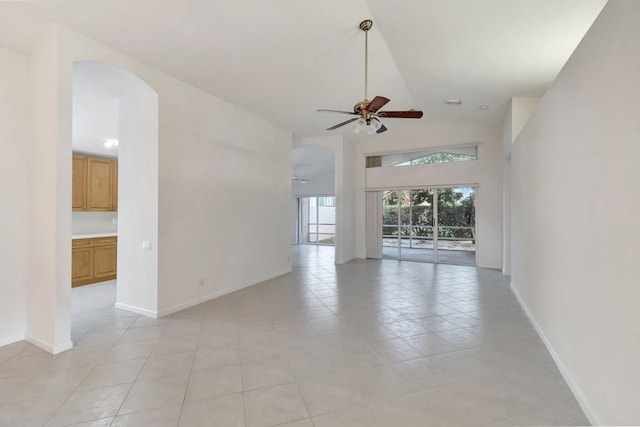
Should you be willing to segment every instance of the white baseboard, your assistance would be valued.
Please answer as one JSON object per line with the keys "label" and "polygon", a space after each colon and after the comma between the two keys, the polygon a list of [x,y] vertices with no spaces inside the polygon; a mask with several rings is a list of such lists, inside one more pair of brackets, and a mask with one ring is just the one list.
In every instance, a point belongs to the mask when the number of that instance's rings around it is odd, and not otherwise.
{"label": "white baseboard", "polygon": [[116,308],[125,310],[148,317],[153,318],[158,318],[158,313],[159,312],[127,304],[116,302],[115,305]]}
{"label": "white baseboard", "polygon": [[287,268],[258,281],[251,281],[222,290],[210,293],[202,296],[194,300],[178,304],[168,308],[162,309],[158,311],[158,317],[163,317],[185,309],[202,303],[222,296],[245,288],[282,275],[291,272],[291,268]]}
{"label": "white baseboard", "polygon": [[68,350],[73,348],[73,342],[70,340],[64,343],[56,345],[55,346],[43,341],[38,338],[31,336],[26,336],[24,339],[30,343],[54,355]]}
{"label": "white baseboard", "polygon": [[8,336],[1,338],[0,340],[0,347],[20,341],[25,340],[25,335],[23,334],[16,334]]}
{"label": "white baseboard", "polygon": [[594,426],[602,425],[598,418],[594,413],[576,382],[571,375],[569,371],[562,362],[559,356],[544,333],[540,326],[524,301],[521,297],[512,280],[510,283],[510,287],[517,300],[540,337],[555,363],[564,379],[568,385],[588,420]]}

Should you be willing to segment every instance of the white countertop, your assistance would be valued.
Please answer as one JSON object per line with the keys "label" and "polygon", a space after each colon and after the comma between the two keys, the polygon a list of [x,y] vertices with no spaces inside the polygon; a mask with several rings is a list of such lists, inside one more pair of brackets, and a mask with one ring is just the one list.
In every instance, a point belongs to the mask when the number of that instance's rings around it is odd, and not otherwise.
{"label": "white countertop", "polygon": [[76,234],[72,235],[72,240],[77,239],[95,238],[110,237],[117,237],[117,232],[105,232],[101,233],[80,234]]}

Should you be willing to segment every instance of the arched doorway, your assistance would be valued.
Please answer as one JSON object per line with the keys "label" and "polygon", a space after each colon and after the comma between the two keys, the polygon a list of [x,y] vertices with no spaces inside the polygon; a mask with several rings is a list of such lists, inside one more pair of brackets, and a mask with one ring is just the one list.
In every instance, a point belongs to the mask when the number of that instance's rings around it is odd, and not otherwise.
{"label": "arched doorway", "polygon": [[[72,212],[72,242],[82,238],[89,243],[98,241],[91,237],[103,235],[117,236],[117,277],[113,286],[117,295],[113,296],[116,307],[152,317],[157,317],[158,285],[158,259],[156,246],[158,231],[158,95],[146,82],[129,72],[108,64],[98,62],[80,61],[73,64],[73,82],[72,153],[99,159],[117,159],[117,167],[113,172],[113,177],[117,176],[116,199],[111,208],[100,212],[90,209]],[[72,334],[73,339],[80,338],[81,331]],[[98,261],[91,266],[95,272],[98,267]]]}

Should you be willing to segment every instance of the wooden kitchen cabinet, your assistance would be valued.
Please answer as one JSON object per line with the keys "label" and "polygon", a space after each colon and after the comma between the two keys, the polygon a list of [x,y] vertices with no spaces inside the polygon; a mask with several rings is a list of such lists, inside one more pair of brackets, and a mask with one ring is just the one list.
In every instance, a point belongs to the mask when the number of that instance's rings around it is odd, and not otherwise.
{"label": "wooden kitchen cabinet", "polygon": [[78,286],[84,284],[90,283],[93,279],[93,256],[92,239],[77,239],[72,241],[72,287]]}
{"label": "wooden kitchen cabinet", "polygon": [[112,172],[112,183],[111,187],[112,195],[112,202],[111,200],[112,211],[118,211],[118,160],[111,160]]}
{"label": "wooden kitchen cabinet", "polygon": [[72,287],[109,280],[115,279],[117,271],[117,237],[110,237],[86,239],[74,239],[72,242]]}
{"label": "wooden kitchen cabinet", "polygon": [[116,279],[117,263],[117,238],[115,237],[94,239],[93,250],[94,259],[93,260],[93,276],[96,282],[97,281]]}
{"label": "wooden kitchen cabinet", "polygon": [[72,164],[72,211],[86,211],[86,191],[87,187],[86,183],[87,173],[87,162],[88,158],[85,156],[74,154]]}
{"label": "wooden kitchen cabinet", "polygon": [[72,211],[117,211],[118,183],[118,161],[114,160],[74,154],[73,157],[73,166]]}
{"label": "wooden kitchen cabinet", "polygon": [[112,176],[112,160],[89,157],[87,165],[87,211],[112,211],[112,187],[113,183]]}

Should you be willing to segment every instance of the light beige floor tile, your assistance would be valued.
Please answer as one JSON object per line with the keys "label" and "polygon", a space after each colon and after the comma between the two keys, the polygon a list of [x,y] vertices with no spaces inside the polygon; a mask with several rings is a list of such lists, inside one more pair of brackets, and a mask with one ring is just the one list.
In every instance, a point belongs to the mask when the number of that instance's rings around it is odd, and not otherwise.
{"label": "light beige floor tile", "polygon": [[250,391],[244,393],[245,399],[245,411],[247,427],[265,427],[308,418],[309,414],[298,388],[297,384],[288,384],[278,386]]}
{"label": "light beige floor tile", "polygon": [[345,409],[355,405],[365,404],[365,402],[357,387],[344,378],[340,377],[328,377],[301,382],[299,386],[305,402],[310,414],[315,417],[316,416]]}
{"label": "light beige floor tile", "polygon": [[184,400],[188,379],[188,373],[139,381],[134,384],[118,413],[120,415],[149,409],[160,408],[171,405],[181,404]]}
{"label": "light beige floor tile", "polygon": [[[277,425],[295,427],[355,425],[388,426],[475,426],[587,424],[585,417],[542,343],[509,289],[508,280],[498,272],[476,268],[391,261],[358,260],[336,267],[331,247],[295,247],[292,272],[159,319],[149,319],[115,308],[115,281],[72,289],[72,336],[78,346],[55,357],[28,343],[16,343],[0,348],[0,416],[19,417],[10,426],[41,426],[51,417],[51,424],[109,425],[116,416],[119,423],[175,425],[175,413],[183,405],[183,425],[208,425],[209,420],[216,420],[218,425]],[[136,367],[126,368],[134,359],[148,359],[134,382],[67,393],[84,381],[83,387],[133,380]],[[315,418],[311,420],[303,394]],[[189,399],[202,399],[184,403],[189,386]],[[38,400],[30,397],[52,395]]]}
{"label": "light beige floor tile", "polygon": [[161,335],[161,339],[168,337],[180,336],[193,335],[199,335],[202,325],[202,320],[186,319],[170,319],[163,330]]}
{"label": "light beige floor tile", "polygon": [[[0,405],[10,400],[15,398],[16,394],[20,394],[23,390],[27,390],[27,385],[32,381],[34,377],[28,376],[22,376],[20,377],[5,377],[7,378],[0,377]],[[16,392],[18,389],[18,393]]]}
{"label": "light beige floor tile", "polygon": [[243,395],[239,393],[215,398],[186,403],[183,409],[180,421],[180,427],[207,427],[212,426],[241,427],[245,427],[244,402]]}
{"label": "light beige floor tile", "polygon": [[166,336],[168,337],[161,336],[156,343],[151,353],[151,356],[158,356],[162,355],[186,352],[192,351],[196,349],[198,338],[198,333],[193,335],[184,335]]}
{"label": "light beige floor tile", "polygon": [[295,378],[288,361],[284,359],[267,359],[249,363],[242,365],[242,375],[243,389],[246,391],[255,389],[268,387],[293,382]]}
{"label": "light beige floor tile", "polygon": [[107,418],[99,419],[72,425],[72,427],[107,427],[111,426],[114,419],[113,417],[109,417]]}
{"label": "light beige floor tile", "polygon": [[223,367],[193,372],[189,381],[185,401],[189,402],[221,396],[229,394],[238,393],[242,391],[242,379],[240,370],[240,366],[228,366]]}
{"label": "light beige floor tile", "polygon": [[157,340],[162,332],[164,325],[158,325],[154,326],[150,326],[137,328],[131,328],[124,332],[118,341],[118,344],[128,343],[142,341]]}
{"label": "light beige floor tile", "polygon": [[240,364],[239,350],[237,346],[225,346],[227,347],[206,348],[197,350],[193,366],[193,370],[196,371]]}
{"label": "light beige floor tile", "polygon": [[368,344],[377,353],[379,357],[387,363],[391,363],[409,360],[422,357],[422,353],[417,350],[401,338],[397,338]]}
{"label": "light beige floor tile", "polygon": [[114,344],[121,336],[124,332],[124,330],[117,330],[113,331],[93,332],[84,335],[76,342],[74,342],[74,346],[80,348],[80,347],[101,346],[110,346]]}
{"label": "light beige floor tile", "polygon": [[134,382],[145,363],[146,359],[134,359],[103,364],[95,366],[89,375],[79,385],[78,390],[88,389],[118,384]]}
{"label": "light beige floor tile", "polygon": [[199,349],[204,348],[219,347],[223,347],[230,346],[238,344],[238,335],[237,330],[226,330],[222,331],[211,332],[205,331],[201,332],[199,338],[197,348]]}
{"label": "light beige floor tile", "polygon": [[46,421],[68,398],[71,394],[60,394],[58,395],[41,397],[33,399],[6,403],[0,407],[0,425],[5,426],[11,426],[20,423],[24,424],[41,422],[42,420]]}
{"label": "light beige floor tile", "polygon": [[357,405],[335,412],[315,417],[313,417],[313,423],[314,427],[384,427],[379,422],[376,415],[370,407],[364,403],[360,405]]}
{"label": "light beige floor tile", "polygon": [[13,390],[10,400],[17,401],[52,395],[69,393],[73,392],[88,375],[92,370],[91,366],[90,367],[78,368],[47,372],[38,375],[28,382]]}
{"label": "light beige floor tile", "polygon": [[314,425],[311,419],[307,417],[307,419],[300,420],[277,425],[277,427],[314,427]]}
{"label": "light beige floor tile", "polygon": [[147,358],[151,352],[155,344],[155,340],[149,340],[147,341],[140,341],[128,343],[117,344],[110,348],[108,352],[105,353],[100,363],[107,363],[119,361],[143,358]]}
{"label": "light beige floor tile", "polygon": [[183,405],[177,404],[155,409],[145,410],[115,417],[110,427],[140,427],[144,426],[163,427],[176,427],[178,423]]}
{"label": "light beige floor tile", "polygon": [[47,423],[47,427],[54,427],[95,420],[110,417],[115,415],[126,396],[132,384],[120,384],[118,385],[110,386],[94,389],[79,391],[73,393]]}
{"label": "light beige floor tile", "polygon": [[186,373],[190,372],[194,360],[195,352],[187,352],[183,353],[179,353],[150,357],[146,362],[138,377],[138,380],[143,380],[160,377]]}

